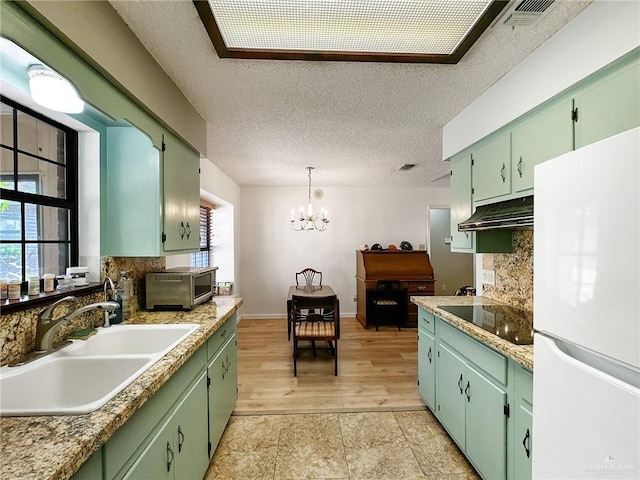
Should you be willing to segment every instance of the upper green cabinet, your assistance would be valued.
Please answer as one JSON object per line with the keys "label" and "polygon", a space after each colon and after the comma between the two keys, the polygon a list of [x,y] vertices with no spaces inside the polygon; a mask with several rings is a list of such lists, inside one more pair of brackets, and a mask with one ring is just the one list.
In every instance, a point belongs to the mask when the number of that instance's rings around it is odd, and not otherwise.
{"label": "upper green cabinet", "polygon": [[472,190],[474,202],[485,200],[511,194],[511,178],[510,131],[503,131],[478,144],[471,149],[472,165]]}
{"label": "upper green cabinet", "polygon": [[570,98],[564,97],[546,105],[535,113],[515,125],[511,131],[511,168],[512,192],[518,196],[532,193],[534,184],[533,176],[534,172],[534,165],[568,152],[573,149],[572,127],[570,117],[572,103]]}
{"label": "upper green cabinet", "polygon": [[450,187],[451,191],[450,210],[451,234],[451,250],[454,252],[473,252],[473,234],[468,232],[458,232],[458,224],[470,217],[473,210],[471,187],[471,157],[469,153],[464,152],[455,156],[451,160],[451,168]]}
{"label": "upper green cabinet", "polygon": [[191,250],[199,249],[199,155],[176,138],[169,134],[164,134],[163,148],[164,219],[164,252]]}
{"label": "upper green cabinet", "polygon": [[576,149],[630,129],[640,125],[640,56],[636,55],[633,60],[617,68],[609,69],[577,90],[574,95],[575,145]]}
{"label": "upper green cabinet", "polygon": [[135,127],[108,127],[106,131],[107,141],[107,152],[101,168],[102,190],[106,198],[101,209],[102,220],[101,239],[101,254],[112,256],[160,256],[171,253],[195,251],[199,245],[199,155],[170,134],[165,133],[162,144],[165,149],[161,152],[155,148],[150,138]]}

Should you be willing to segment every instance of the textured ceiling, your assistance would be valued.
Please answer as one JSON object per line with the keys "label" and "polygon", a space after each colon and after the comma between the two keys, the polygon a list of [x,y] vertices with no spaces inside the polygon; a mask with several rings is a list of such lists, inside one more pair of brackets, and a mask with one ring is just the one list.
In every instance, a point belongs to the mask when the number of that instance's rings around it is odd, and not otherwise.
{"label": "textured ceiling", "polygon": [[[191,1],[116,1],[109,2],[207,122],[208,159],[240,185],[307,185],[307,165],[316,167],[313,173],[313,186],[447,186],[448,179],[433,182],[447,174],[449,167],[441,158],[441,134],[445,124],[590,3],[579,1],[558,1],[535,27],[518,29],[489,28],[457,65],[286,61],[219,59]],[[401,172],[396,170],[404,163],[418,164],[413,170]]]}

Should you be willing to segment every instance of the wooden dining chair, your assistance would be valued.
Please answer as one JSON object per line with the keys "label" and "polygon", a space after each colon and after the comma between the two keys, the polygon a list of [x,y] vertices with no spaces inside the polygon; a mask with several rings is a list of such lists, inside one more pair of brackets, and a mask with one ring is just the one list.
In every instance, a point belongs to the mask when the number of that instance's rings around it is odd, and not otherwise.
{"label": "wooden dining chair", "polygon": [[338,376],[338,341],[340,333],[339,301],[335,295],[320,297],[297,296],[293,294],[292,298],[293,338],[293,354],[294,376],[297,376],[297,359],[300,348],[298,342],[302,340],[310,341],[314,356],[316,351],[316,341],[327,341],[327,348],[334,357],[334,375]]}
{"label": "wooden dining chair", "polygon": [[[311,268],[306,268],[299,272],[296,273],[296,285],[310,287],[314,286],[314,282],[318,277],[317,286],[322,286],[322,272],[316,270]],[[301,281],[305,281],[303,285],[301,285]]]}
{"label": "wooden dining chair", "polygon": [[383,317],[387,318],[391,316],[395,318],[398,330],[401,329],[402,322],[406,304],[406,291],[401,290],[401,282],[397,280],[379,280],[376,284],[376,290],[372,292],[373,316],[373,322],[378,332],[380,322]]}

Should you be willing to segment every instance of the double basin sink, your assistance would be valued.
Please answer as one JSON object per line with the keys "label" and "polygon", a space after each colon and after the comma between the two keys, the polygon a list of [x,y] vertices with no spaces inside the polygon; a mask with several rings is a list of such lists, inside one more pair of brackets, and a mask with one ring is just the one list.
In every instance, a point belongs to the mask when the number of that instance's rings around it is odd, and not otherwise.
{"label": "double basin sink", "polygon": [[45,415],[69,415],[89,413],[100,408],[137,378],[199,327],[195,324],[166,324],[162,325],[119,325],[100,329],[87,340],[75,340],[69,345],[55,352],[24,365],[13,367],[5,366],[0,368],[0,414],[6,416]]}

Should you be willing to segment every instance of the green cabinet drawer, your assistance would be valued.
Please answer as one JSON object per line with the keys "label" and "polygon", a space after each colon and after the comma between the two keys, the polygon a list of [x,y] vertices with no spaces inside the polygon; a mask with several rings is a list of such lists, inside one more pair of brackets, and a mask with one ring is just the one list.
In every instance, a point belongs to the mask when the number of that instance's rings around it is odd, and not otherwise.
{"label": "green cabinet drawer", "polygon": [[439,338],[457,350],[468,359],[474,363],[491,376],[498,382],[504,385],[507,383],[507,377],[508,363],[506,357],[487,347],[444,321],[439,319],[437,327]]}
{"label": "green cabinet drawer", "polygon": [[236,314],[234,313],[229,319],[225,321],[211,337],[207,340],[207,359],[210,361],[218,351],[236,332]]}
{"label": "green cabinet drawer", "polygon": [[435,334],[435,319],[434,315],[419,307],[419,314],[418,327],[423,330],[432,334]]}

